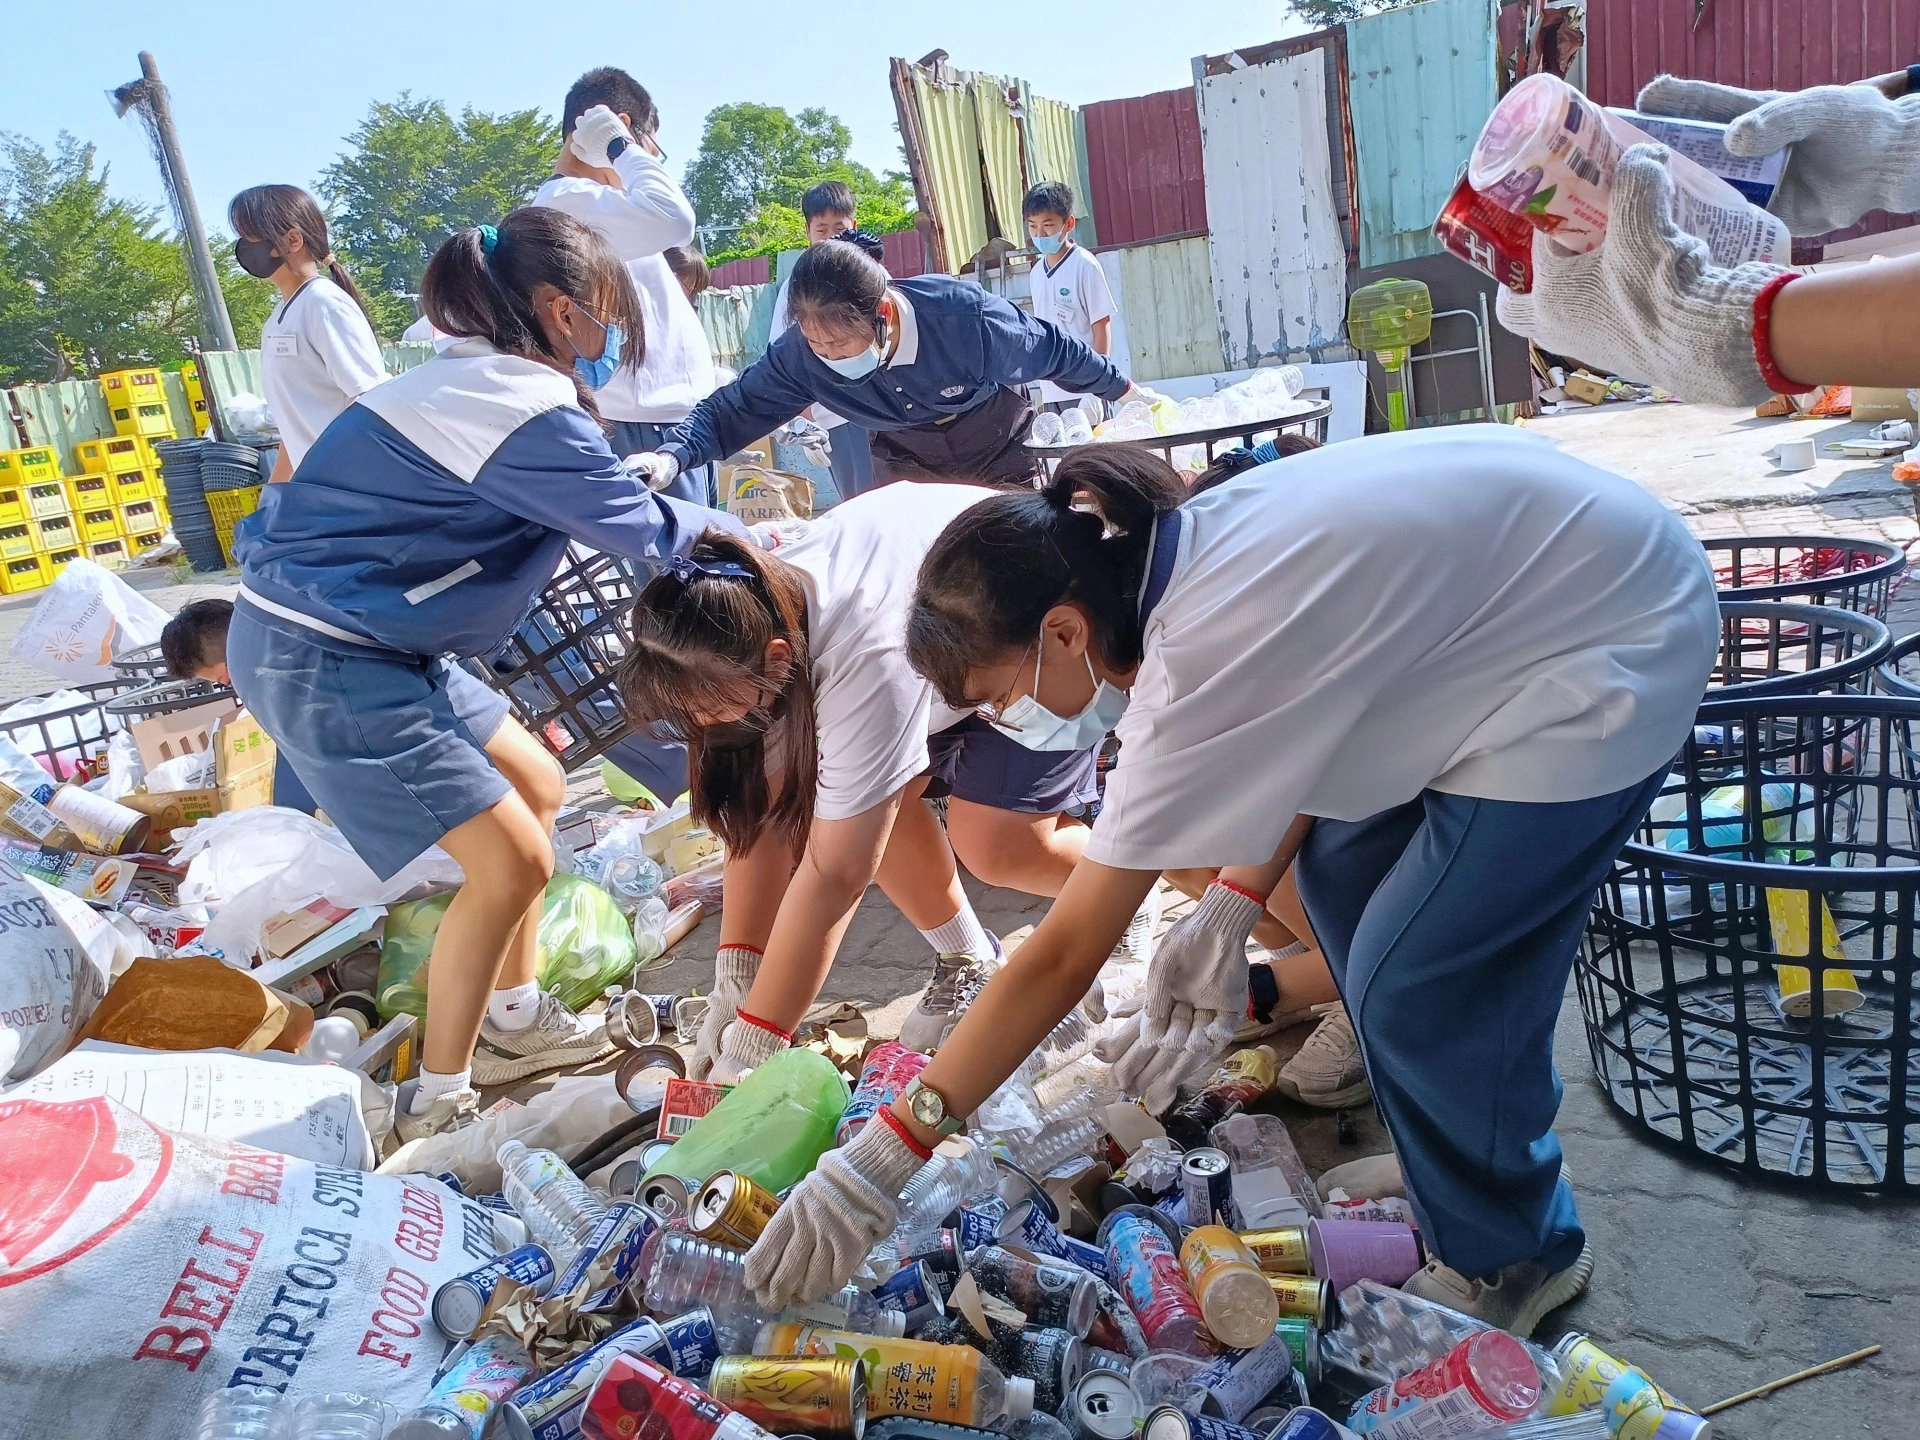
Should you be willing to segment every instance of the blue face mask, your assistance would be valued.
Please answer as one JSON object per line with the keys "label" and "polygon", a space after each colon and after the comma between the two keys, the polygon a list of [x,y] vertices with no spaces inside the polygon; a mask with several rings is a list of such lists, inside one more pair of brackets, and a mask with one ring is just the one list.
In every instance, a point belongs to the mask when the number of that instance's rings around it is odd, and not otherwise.
{"label": "blue face mask", "polygon": [[1033,248],[1042,256],[1051,256],[1057,254],[1062,248],[1067,237],[1063,233],[1055,235],[1038,235],[1030,237]]}
{"label": "blue face mask", "polygon": [[[1047,752],[1086,750],[1100,743],[1126,710],[1130,696],[1095,675],[1089,656],[1083,655],[1090,677],[1095,680],[1095,693],[1086,707],[1071,716],[1061,716],[1042,705],[1032,694],[1020,697],[1005,708],[993,723],[1020,745],[1031,750]],[[1036,656],[1033,688],[1037,689],[1044,640]]]}
{"label": "blue face mask", "polygon": [[601,357],[590,360],[577,353],[573,369],[588,389],[597,390],[603,388],[612,380],[618,368],[624,345],[624,330],[617,322],[601,322],[582,307],[582,311],[601,325],[605,337]]}
{"label": "blue face mask", "polygon": [[831,358],[815,354],[820,362],[846,379],[855,380],[871,375],[878,367],[880,358],[876,349],[870,346],[852,356],[843,358]]}

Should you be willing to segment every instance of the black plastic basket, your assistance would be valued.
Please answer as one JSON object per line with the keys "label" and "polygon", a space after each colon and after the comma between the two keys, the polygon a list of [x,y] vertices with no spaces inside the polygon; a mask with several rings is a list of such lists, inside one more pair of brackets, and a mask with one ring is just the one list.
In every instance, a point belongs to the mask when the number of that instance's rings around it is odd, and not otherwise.
{"label": "black plastic basket", "polygon": [[1904,762],[1902,733],[1920,719],[1920,700],[1840,694],[1709,702],[1653,810],[1602,886],[1575,971],[1594,1070],[1614,1104],[1648,1133],[1746,1171],[1835,1187],[1920,1191],[1920,1005],[1915,996],[1916,937],[1920,932],[1920,781]]}
{"label": "black plastic basket", "polygon": [[126,719],[143,719],[189,709],[236,696],[231,686],[203,680],[165,678],[126,689],[106,701],[104,708],[108,714]]}
{"label": "black plastic basket", "polygon": [[1880,693],[1903,698],[1920,699],[1920,633],[1915,633],[1895,642],[1886,655],[1874,669],[1874,686]]}
{"label": "black plastic basket", "polygon": [[1721,600],[1721,639],[1719,656],[1709,681],[1710,699],[1750,699],[1789,694],[1863,693],[1870,684],[1872,671],[1893,646],[1885,624],[1869,615],[1833,606],[1781,601],[1735,601]]}
{"label": "black plastic basket", "polygon": [[0,732],[27,753],[43,761],[59,780],[69,778],[78,768],[91,767],[105,749],[111,736],[125,727],[125,722],[109,709],[109,703],[132,688],[126,680],[109,680],[66,687],[85,699],[63,709],[20,719],[0,719]]}
{"label": "black plastic basket", "polygon": [[1846,537],[1792,535],[1709,539],[1702,541],[1714,568],[1721,599],[1747,601],[1791,599],[1810,604],[1835,606],[1879,617],[1884,615],[1893,591],[1908,567],[1905,550],[1887,541]]}
{"label": "black plastic basket", "polygon": [[[1251,449],[1262,440],[1285,434],[1302,435],[1318,443],[1325,443],[1328,422],[1332,412],[1331,400],[1319,400],[1306,410],[1291,415],[1254,422],[1149,437],[1129,442],[1154,452],[1176,469],[1183,469],[1179,461],[1187,457],[1175,453],[1199,449],[1209,463],[1235,447]],[[1029,443],[1026,448],[1039,462],[1043,474],[1050,477],[1062,459],[1080,447],[1071,445],[1045,446]]]}

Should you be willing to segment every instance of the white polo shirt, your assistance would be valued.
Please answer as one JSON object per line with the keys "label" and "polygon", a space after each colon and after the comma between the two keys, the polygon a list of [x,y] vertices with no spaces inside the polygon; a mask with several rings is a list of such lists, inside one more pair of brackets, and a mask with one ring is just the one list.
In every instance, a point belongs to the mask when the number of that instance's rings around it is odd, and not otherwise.
{"label": "white polo shirt", "polygon": [[823,820],[851,819],[887,799],[928,768],[927,736],[963,722],[970,712],[945,706],[906,661],[905,623],[920,563],[951,519],[996,493],[981,486],[928,484],[886,486],[836,506],[779,549],[777,558],[800,571],[807,590],[819,756],[815,816]]}
{"label": "white polo shirt", "polygon": [[1675,515],[1628,480],[1575,459],[1527,432],[1486,424],[1368,437],[1262,466],[1193,499],[1159,524],[1179,527],[1170,581],[1146,622],[1143,659],[1118,729],[1121,751],[1085,854],[1099,863],[1135,870],[1265,863],[1295,814],[1359,821],[1433,790],[1505,801],[1561,802],[1612,794],[1663,770],[1684,743],[1717,653],[1718,613],[1712,575],[1701,547]]}
{"label": "white polo shirt", "polygon": [[[1107,280],[1097,259],[1076,243],[1054,259],[1059,263],[1051,269],[1048,257],[1038,257],[1030,273],[1032,312],[1036,318],[1051,323],[1091,347],[1093,324],[1114,315],[1115,308]],[[1082,397],[1049,381],[1040,381],[1043,402],[1076,401]]]}
{"label": "white polo shirt", "polygon": [[289,464],[296,467],[326,426],[360,395],[388,379],[377,338],[357,303],[324,273],[306,282],[293,297],[277,305],[263,326],[261,342],[262,385]]}

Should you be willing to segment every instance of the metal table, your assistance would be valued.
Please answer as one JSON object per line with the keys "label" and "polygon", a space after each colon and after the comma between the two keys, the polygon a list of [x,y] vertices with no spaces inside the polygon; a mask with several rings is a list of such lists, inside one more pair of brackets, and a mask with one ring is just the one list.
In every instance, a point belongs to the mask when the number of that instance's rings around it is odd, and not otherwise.
{"label": "metal table", "polygon": [[[1174,466],[1173,451],[1195,445],[1203,446],[1209,463],[1224,450],[1235,448],[1253,448],[1259,438],[1279,433],[1304,434],[1324,444],[1327,422],[1332,412],[1331,400],[1323,399],[1308,409],[1282,416],[1203,429],[1156,435],[1131,442],[1152,450]],[[1046,474],[1051,475],[1063,457],[1081,447],[1077,445],[1039,445],[1029,441],[1027,447],[1040,461]]]}

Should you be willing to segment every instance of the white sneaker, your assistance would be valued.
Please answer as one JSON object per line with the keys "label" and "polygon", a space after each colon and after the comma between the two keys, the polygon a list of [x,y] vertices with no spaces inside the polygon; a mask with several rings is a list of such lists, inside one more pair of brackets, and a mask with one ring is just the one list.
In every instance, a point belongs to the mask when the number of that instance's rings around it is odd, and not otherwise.
{"label": "white sneaker", "polygon": [[402,1083],[398,1088],[395,1105],[394,1139],[402,1145],[429,1136],[465,1128],[480,1119],[479,1096],[473,1088],[466,1087],[440,1095],[420,1116],[409,1113],[419,1082],[417,1078]]}
{"label": "white sneaker", "polygon": [[1537,1261],[1507,1267],[1491,1280],[1474,1280],[1433,1260],[1401,1287],[1409,1293],[1456,1310],[1525,1339],[1551,1311],[1570,1302],[1587,1288],[1595,1265],[1591,1245],[1585,1245],[1573,1265],[1551,1274]]}
{"label": "white sneaker", "polygon": [[1371,1096],[1359,1044],[1350,1018],[1340,1001],[1312,1007],[1322,1019],[1298,1052],[1281,1070],[1275,1088],[1304,1104],[1323,1109],[1339,1109],[1358,1104]]}
{"label": "white sneaker", "polygon": [[1342,1163],[1330,1169],[1319,1177],[1317,1184],[1323,1199],[1330,1198],[1336,1189],[1352,1197],[1374,1200],[1407,1196],[1405,1180],[1397,1154],[1389,1152]]}
{"label": "white sneaker", "polygon": [[902,1025],[898,1039],[907,1049],[929,1054],[943,1042],[948,1032],[999,967],[1004,957],[998,937],[992,937],[996,956],[989,962],[965,955],[936,956],[933,975],[919,1003]]}
{"label": "white sneaker", "polygon": [[586,1063],[613,1053],[615,1047],[603,1020],[591,1022],[576,1014],[553,995],[542,992],[534,1021],[523,1029],[508,1031],[497,1028],[490,1020],[483,1021],[479,1045],[471,1064],[475,1085],[496,1087],[545,1071]]}

